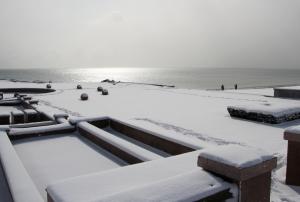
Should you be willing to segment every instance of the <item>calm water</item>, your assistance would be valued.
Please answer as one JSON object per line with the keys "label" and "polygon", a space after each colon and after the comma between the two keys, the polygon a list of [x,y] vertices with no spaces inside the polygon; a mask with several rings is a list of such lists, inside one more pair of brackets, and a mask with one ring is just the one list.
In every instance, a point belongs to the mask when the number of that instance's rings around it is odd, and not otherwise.
{"label": "calm water", "polygon": [[105,79],[113,79],[117,81],[135,82],[174,85],[180,88],[213,89],[219,88],[221,84],[224,84],[226,88],[232,88],[236,82],[240,87],[251,87],[268,86],[287,85],[300,84],[300,70],[259,69],[246,69],[216,68],[180,69],[136,68],[86,68],[84,69],[56,69],[48,70],[38,69],[16,70],[0,70],[0,79],[13,79],[27,81],[41,80],[41,81],[68,82],[99,82]]}

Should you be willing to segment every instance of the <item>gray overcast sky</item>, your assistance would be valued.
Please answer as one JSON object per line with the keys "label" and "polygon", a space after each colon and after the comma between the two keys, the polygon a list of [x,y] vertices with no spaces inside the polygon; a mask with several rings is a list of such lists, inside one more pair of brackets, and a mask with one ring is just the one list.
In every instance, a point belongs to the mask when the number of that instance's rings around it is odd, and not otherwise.
{"label": "gray overcast sky", "polygon": [[143,66],[152,67],[227,67],[300,68],[300,0],[25,0],[0,0],[0,68],[29,68],[122,66],[133,67]]}

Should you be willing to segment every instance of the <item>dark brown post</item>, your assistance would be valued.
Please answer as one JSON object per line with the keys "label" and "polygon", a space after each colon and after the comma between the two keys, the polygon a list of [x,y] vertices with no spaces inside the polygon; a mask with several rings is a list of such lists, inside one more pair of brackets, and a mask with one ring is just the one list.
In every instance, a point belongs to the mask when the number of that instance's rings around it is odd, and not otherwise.
{"label": "dark brown post", "polygon": [[23,112],[20,110],[15,110],[17,111],[12,111],[11,113],[11,117],[12,121],[11,119],[12,124],[19,124],[24,123],[25,119],[24,112]]}
{"label": "dark brown post", "polygon": [[286,184],[291,185],[300,186],[300,177],[299,173],[300,169],[300,128],[299,126],[297,131],[297,127],[287,129],[284,133],[284,139],[289,141],[288,142],[287,161],[286,180]]}
{"label": "dark brown post", "polygon": [[277,158],[272,156],[265,153],[259,153],[256,149],[252,149],[246,148],[239,146],[219,146],[221,147],[208,149],[201,152],[198,158],[198,166],[199,166],[208,171],[218,175],[226,180],[236,183],[238,187],[238,196],[239,202],[270,202],[271,175],[271,171],[276,167],[277,162]]}
{"label": "dark brown post", "polygon": [[10,114],[0,114],[0,125],[9,125],[10,123]]}

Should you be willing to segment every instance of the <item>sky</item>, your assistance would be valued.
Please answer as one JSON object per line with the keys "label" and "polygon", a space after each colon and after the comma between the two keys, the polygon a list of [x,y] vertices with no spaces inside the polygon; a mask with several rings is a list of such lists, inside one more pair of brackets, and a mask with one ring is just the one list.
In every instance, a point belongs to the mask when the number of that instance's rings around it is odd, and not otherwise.
{"label": "sky", "polygon": [[0,0],[0,68],[47,68],[100,67],[229,67],[254,68],[300,68],[300,0],[294,0],[25,0]]}

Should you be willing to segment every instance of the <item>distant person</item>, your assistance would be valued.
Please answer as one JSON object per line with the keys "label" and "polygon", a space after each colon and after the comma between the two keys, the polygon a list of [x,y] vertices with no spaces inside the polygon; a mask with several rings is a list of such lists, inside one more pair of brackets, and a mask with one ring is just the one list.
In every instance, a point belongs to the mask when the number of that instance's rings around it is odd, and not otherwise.
{"label": "distant person", "polygon": [[238,87],[236,83],[234,86],[234,87],[236,91]]}
{"label": "distant person", "polygon": [[223,91],[225,89],[223,83],[221,86],[221,90]]}

